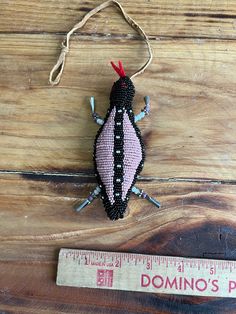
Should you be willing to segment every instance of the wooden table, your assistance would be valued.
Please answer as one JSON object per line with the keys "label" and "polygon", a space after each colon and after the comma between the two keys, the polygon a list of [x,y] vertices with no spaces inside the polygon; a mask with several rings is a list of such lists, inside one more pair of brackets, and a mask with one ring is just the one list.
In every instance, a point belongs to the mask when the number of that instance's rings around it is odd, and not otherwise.
{"label": "wooden table", "polygon": [[0,171],[0,313],[128,313],[236,313],[236,301],[232,299],[220,299],[56,287],[55,282],[58,252],[61,247],[193,257],[225,259],[236,259],[236,33],[236,9],[234,0],[181,0],[152,0],[120,1],[126,10],[144,29],[150,37],[154,53],[153,63],[144,74],[134,79],[136,91],[134,111],[138,112],[143,106],[143,95],[151,95],[151,115],[139,123],[146,146],[147,158],[138,186],[160,200],[163,207],[159,210],[145,201],[132,196],[126,218],[116,222],[109,221],[99,199],[77,215],[72,209],[73,203],[84,199],[95,185],[92,160],[93,142],[98,128],[91,119],[88,100],[91,95],[95,96],[99,114],[104,115],[108,106],[108,98],[113,81],[118,79],[108,62],[121,59],[129,75],[145,62],[147,54],[144,44],[122,18],[116,8],[109,8],[93,17],[82,31],[73,36],[64,74],[60,86],[52,88],[48,83],[48,75],[60,52],[60,44],[66,32],[88,11],[102,1],[56,0],[23,0],[11,1],[3,0],[0,4]]}

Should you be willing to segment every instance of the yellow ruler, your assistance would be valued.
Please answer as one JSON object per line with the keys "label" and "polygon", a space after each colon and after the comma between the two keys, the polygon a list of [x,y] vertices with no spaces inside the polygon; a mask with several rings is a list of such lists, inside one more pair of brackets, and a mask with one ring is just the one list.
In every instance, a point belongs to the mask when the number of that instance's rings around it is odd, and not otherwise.
{"label": "yellow ruler", "polygon": [[157,256],[138,254],[70,249],[61,249],[59,255],[57,278],[57,285],[66,286],[96,288],[145,292],[201,296],[228,297],[236,297],[236,262],[234,261],[203,259],[176,257],[162,256]]}

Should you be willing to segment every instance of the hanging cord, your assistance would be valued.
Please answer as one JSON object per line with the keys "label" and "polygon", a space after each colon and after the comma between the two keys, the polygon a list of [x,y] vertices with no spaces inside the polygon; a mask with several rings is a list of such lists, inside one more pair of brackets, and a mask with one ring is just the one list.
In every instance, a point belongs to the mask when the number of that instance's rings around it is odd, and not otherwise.
{"label": "hanging cord", "polygon": [[[148,47],[149,57],[146,63],[136,72],[130,77],[131,79],[140,74],[143,73],[148,66],[151,62],[153,57],[151,46],[147,36],[142,28],[126,13],[121,5],[118,1],[114,0],[108,0],[95,8],[88,12],[81,21],[74,25],[74,26],[67,34],[61,45],[62,47],[61,52],[58,59],[56,63],[52,69],[49,76],[49,82],[51,85],[55,85],[59,83],[62,74],[64,69],[66,56],[69,51],[69,47],[70,38],[73,33],[80,28],[85,25],[89,18],[90,18],[98,12],[107,7],[113,4],[119,8],[123,16],[129,25],[133,28],[139,33],[146,43],[147,47]],[[58,72],[55,78],[54,79],[55,72]]]}

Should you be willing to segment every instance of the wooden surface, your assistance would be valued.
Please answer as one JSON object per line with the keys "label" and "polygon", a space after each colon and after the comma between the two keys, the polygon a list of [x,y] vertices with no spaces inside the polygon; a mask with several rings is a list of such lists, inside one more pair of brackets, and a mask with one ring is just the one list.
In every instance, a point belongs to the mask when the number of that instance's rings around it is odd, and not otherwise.
{"label": "wooden surface", "polygon": [[236,313],[236,301],[221,299],[110,291],[98,291],[55,286],[56,267],[59,248],[64,247],[204,258],[236,259],[236,148],[235,144],[236,124],[235,88],[236,84],[235,66],[236,62],[236,16],[235,1],[217,0],[194,1],[190,0],[175,1],[171,0],[121,1],[127,11],[145,30],[150,37],[154,53],[153,63],[144,74],[134,79],[136,94],[134,111],[138,112],[143,106],[143,95],[151,95],[151,115],[139,123],[146,146],[147,157],[145,166],[137,185],[161,201],[162,207],[159,211],[146,202],[132,196],[126,218],[115,223],[108,220],[100,200],[96,200],[79,215],[73,212],[72,207],[75,202],[84,199],[95,185],[92,161],[93,140],[98,128],[91,119],[88,100],[91,95],[96,96],[98,112],[103,116],[107,108],[110,89],[116,76],[109,64],[110,60],[122,59],[129,75],[143,64],[147,56],[144,44],[122,19],[115,7],[107,9],[90,20],[81,33],[73,36],[71,47],[61,84],[53,89],[48,84],[48,75],[59,54],[61,41],[66,31],[89,10],[101,1],[57,0],[28,1],[22,0],[10,1],[2,0],[0,6],[0,241],[0,313],[115,313]]}

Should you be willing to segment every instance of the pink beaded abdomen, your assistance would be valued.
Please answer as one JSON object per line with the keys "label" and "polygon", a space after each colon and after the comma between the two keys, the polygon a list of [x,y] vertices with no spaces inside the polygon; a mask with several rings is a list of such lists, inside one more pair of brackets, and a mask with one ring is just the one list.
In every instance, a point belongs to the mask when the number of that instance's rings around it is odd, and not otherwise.
{"label": "pink beaded abdomen", "polygon": [[101,189],[101,197],[108,215],[112,219],[122,218],[127,206],[131,189],[136,181],[137,176],[142,169],[144,160],[144,148],[139,129],[135,123],[132,107],[128,105],[128,106],[119,107],[114,106],[109,109],[103,125],[99,131],[96,138],[94,148],[94,157],[96,173]]}

